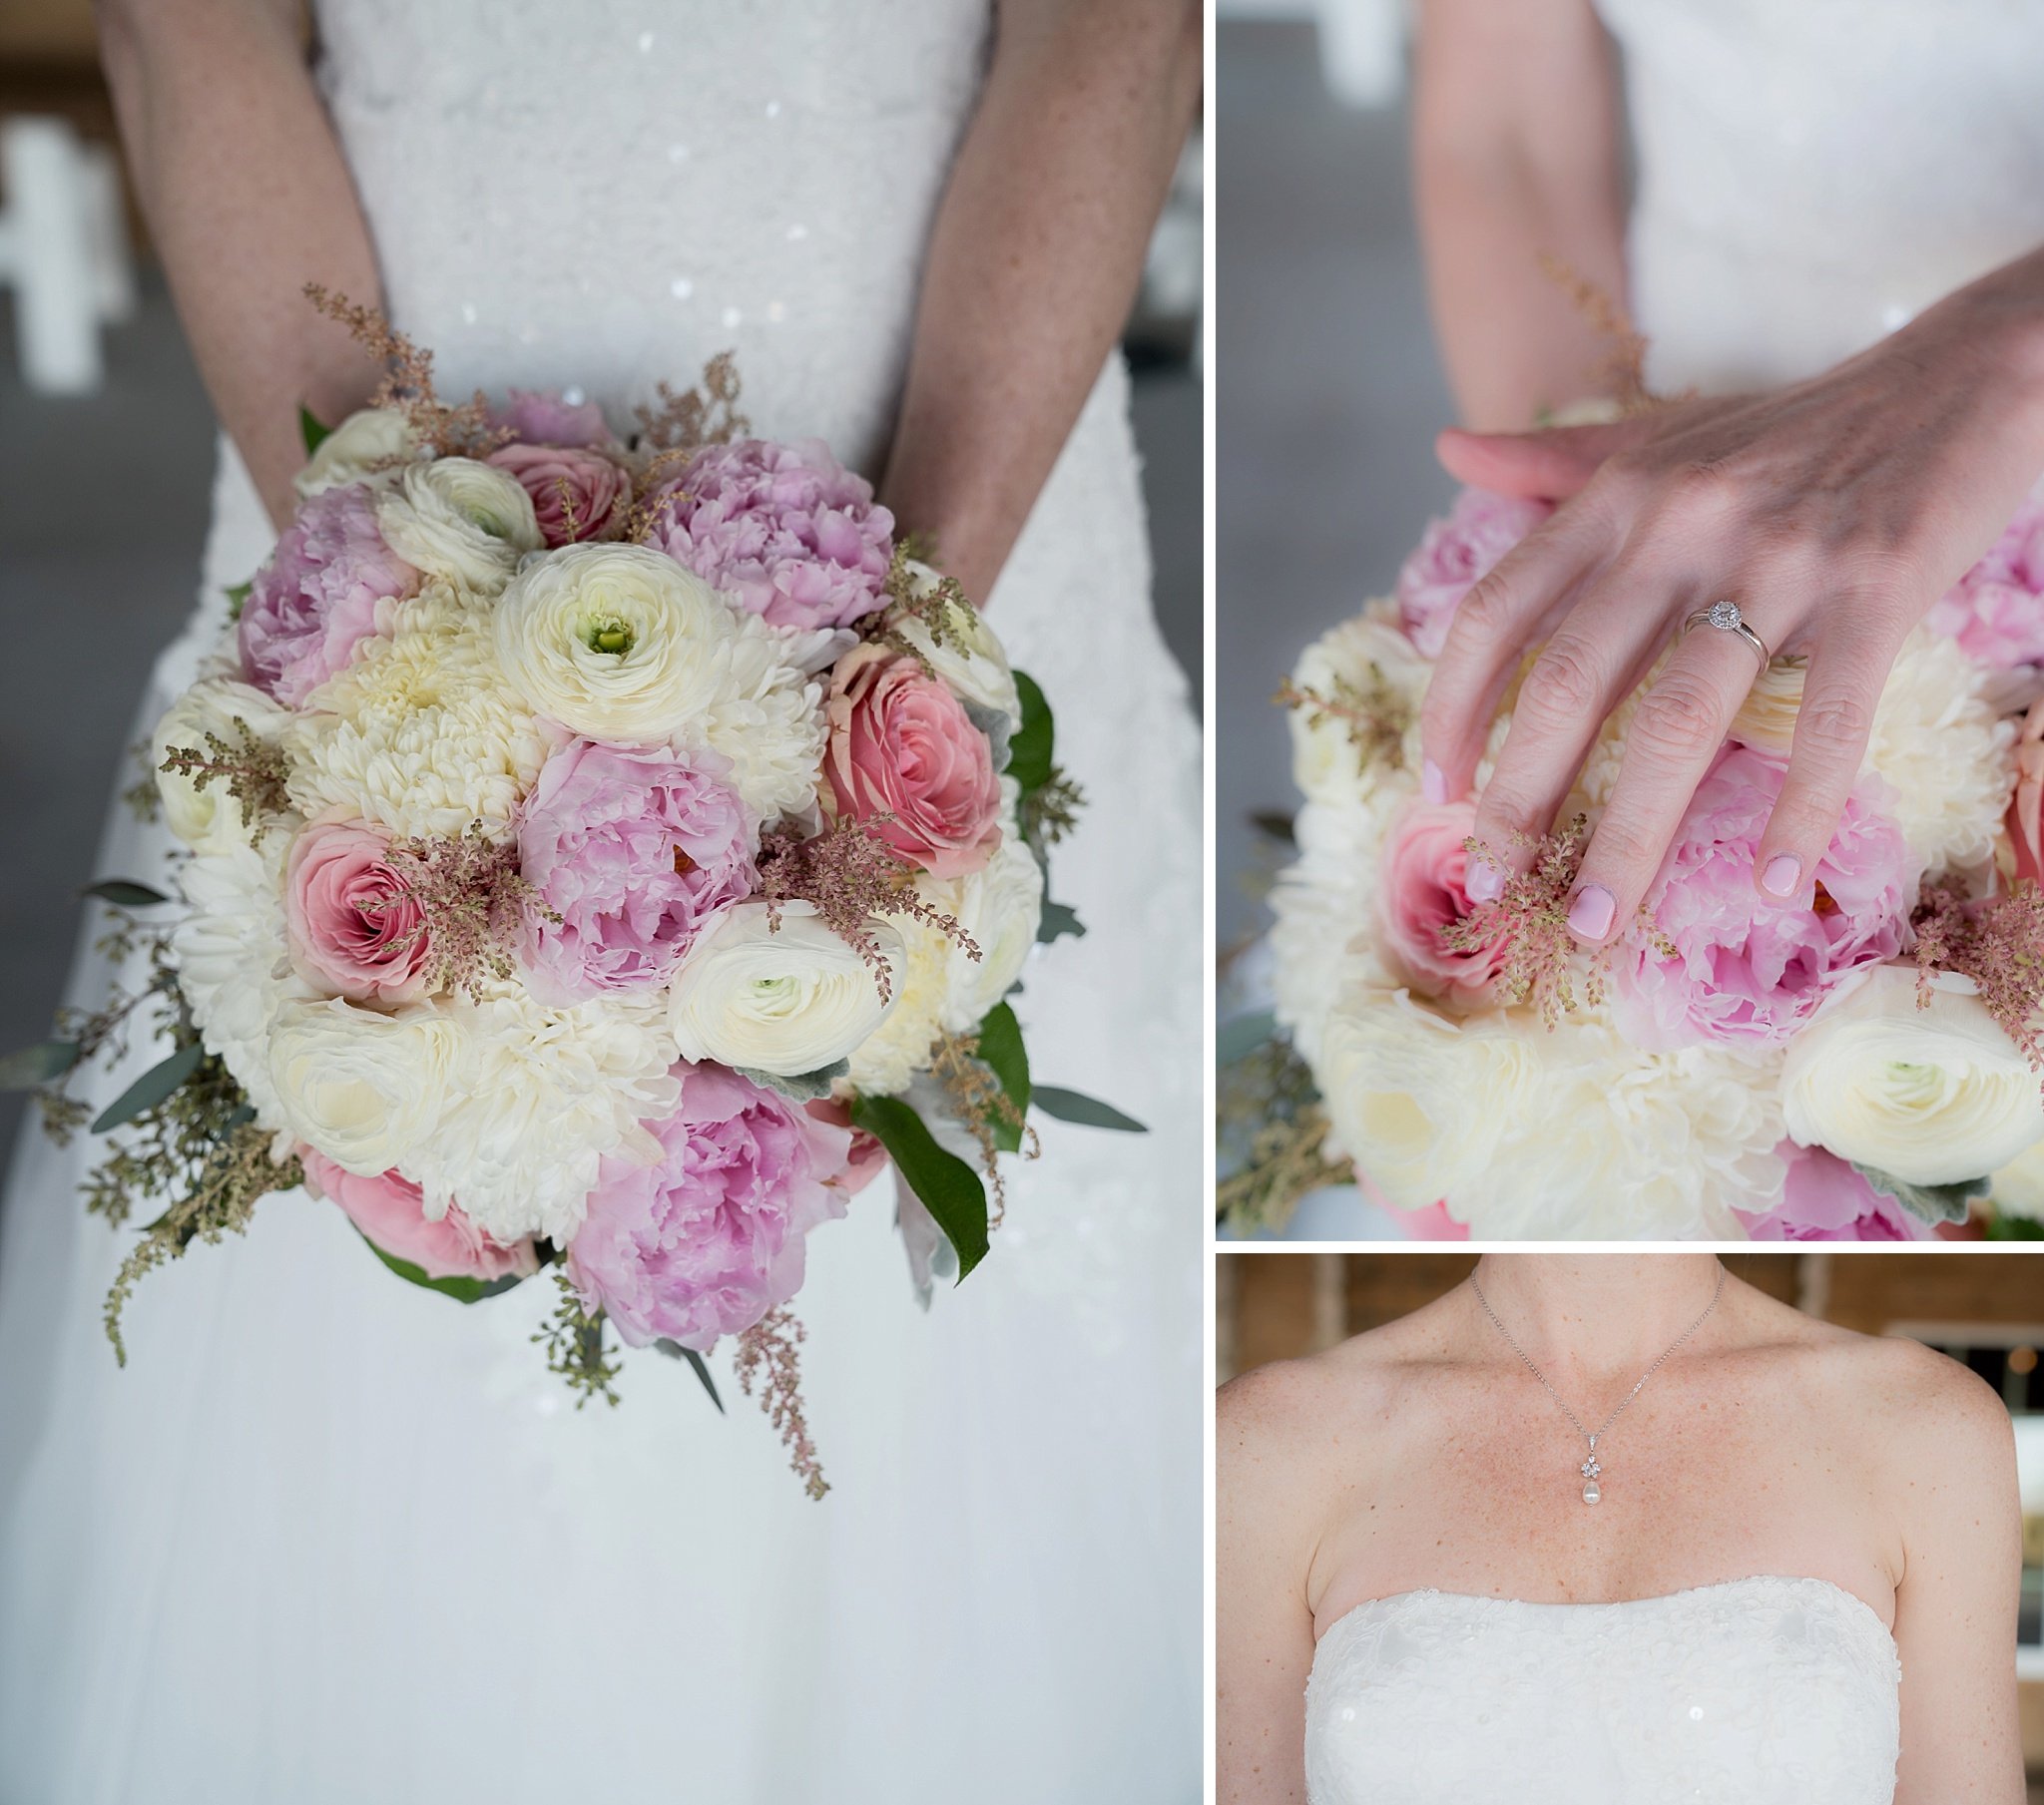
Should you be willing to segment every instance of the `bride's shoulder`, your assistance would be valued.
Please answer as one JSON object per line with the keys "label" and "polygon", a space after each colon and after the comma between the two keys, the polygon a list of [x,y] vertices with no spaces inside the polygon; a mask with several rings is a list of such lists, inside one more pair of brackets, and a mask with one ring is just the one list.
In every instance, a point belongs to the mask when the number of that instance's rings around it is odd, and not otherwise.
{"label": "bride's shoulder", "polygon": [[1324,1351],[1259,1366],[1223,1386],[1217,1398],[1217,1428],[1223,1453],[1276,1454],[1340,1449],[1344,1424],[1360,1428],[1380,1420],[1439,1358],[1434,1338],[1426,1331],[1422,1313],[1346,1338]]}

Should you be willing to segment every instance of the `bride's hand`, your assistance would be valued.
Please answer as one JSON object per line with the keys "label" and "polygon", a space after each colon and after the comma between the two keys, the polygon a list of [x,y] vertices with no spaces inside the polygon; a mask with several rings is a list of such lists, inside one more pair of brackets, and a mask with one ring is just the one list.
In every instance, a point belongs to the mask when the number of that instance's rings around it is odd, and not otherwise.
{"label": "bride's hand", "polygon": [[[1440,459],[1462,481],[1505,493],[1568,499],[1461,602],[1431,683],[1422,718],[1426,792],[1442,800],[1468,790],[1500,696],[1528,649],[1547,642],[1522,682],[1507,739],[1480,799],[1474,833],[1509,870],[1523,870],[1578,774],[1602,724],[1672,642],[1680,641],[1631,720],[1618,780],[1584,858],[1568,919],[1580,940],[1602,943],[1634,918],[1696,789],[1758,674],[1759,658],[1739,633],[1706,627],[1684,634],[1689,615],[1727,597],[1775,656],[1803,655],[1809,661],[1788,776],[1758,851],[1755,879],[1770,896],[1803,894],[1859,769],[1878,696],[1905,635],[2009,521],[2044,464],[2044,258],[2030,258],[1955,294],[1867,351],[1811,381],[1768,394],[1685,402],[1615,425],[1515,435],[1443,433]],[[1499,868],[1472,861],[1469,891],[1484,901],[1503,885]]]}

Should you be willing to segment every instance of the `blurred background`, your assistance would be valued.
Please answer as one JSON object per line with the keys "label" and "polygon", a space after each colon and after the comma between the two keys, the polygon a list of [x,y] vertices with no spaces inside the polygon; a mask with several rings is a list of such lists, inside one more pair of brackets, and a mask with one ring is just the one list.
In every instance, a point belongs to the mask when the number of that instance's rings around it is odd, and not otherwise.
{"label": "blurred background", "polygon": [[[1906,1335],[1961,1361],[1999,1392],[2014,1421],[2024,1516],[2024,1565],[2016,1657],[2031,1805],[2044,1805],[2044,1293],[2035,1256],[2025,1254],[1819,1252],[1722,1255],[1731,1273],[1813,1316],[1861,1333]],[[1465,1280],[1477,1256],[1465,1253],[1329,1254],[1243,1250],[1217,1257],[1217,1374],[1222,1382],[1269,1361],[1297,1357],[1410,1313]]]}
{"label": "blurred background", "polygon": [[[7,0],[0,7],[0,644],[67,648],[92,680],[49,683],[46,659],[0,662],[0,1054],[45,1037],[81,921],[79,889],[99,875],[94,856],[117,776],[125,783],[132,718],[151,663],[194,606],[214,461],[214,421],[120,172],[110,103],[100,75],[89,0]],[[1203,207],[1201,146],[1195,135],[1158,231],[1125,345],[1136,375],[1134,419],[1145,461],[1160,624],[1200,695],[1203,640]],[[0,1168],[20,1125],[22,1098],[0,1095]]]}

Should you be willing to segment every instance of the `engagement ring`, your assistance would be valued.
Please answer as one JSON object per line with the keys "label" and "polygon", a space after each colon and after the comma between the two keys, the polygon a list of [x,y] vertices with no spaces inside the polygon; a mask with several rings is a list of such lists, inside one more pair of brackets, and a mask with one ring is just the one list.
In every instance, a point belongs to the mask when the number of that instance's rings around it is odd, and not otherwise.
{"label": "engagement ring", "polygon": [[1737,635],[1745,641],[1758,659],[1762,673],[1767,670],[1771,662],[1771,653],[1760,637],[1745,621],[1737,603],[1729,599],[1720,599],[1705,609],[1690,614],[1685,623],[1685,633],[1705,626]]}

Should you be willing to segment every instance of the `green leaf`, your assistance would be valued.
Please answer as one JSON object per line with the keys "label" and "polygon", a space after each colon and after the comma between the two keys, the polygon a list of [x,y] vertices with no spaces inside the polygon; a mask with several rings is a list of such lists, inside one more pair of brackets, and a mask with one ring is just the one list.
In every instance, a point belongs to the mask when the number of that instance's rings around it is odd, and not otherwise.
{"label": "green leaf", "polygon": [[1054,758],[1054,726],[1052,713],[1040,687],[1027,674],[1017,669],[1013,674],[1022,709],[1022,723],[1010,738],[1007,774],[1020,784],[1025,795],[1049,780]]}
{"label": "green leaf", "polygon": [[320,423],[307,407],[301,404],[298,411],[299,424],[305,452],[308,458],[315,452],[323,441],[331,435],[332,429]]}
{"label": "green leaf", "polygon": [[1875,1189],[1893,1198],[1909,1213],[1930,1224],[1965,1221],[1970,1211],[1971,1200],[1989,1194],[1990,1180],[1984,1177],[1927,1185],[1914,1184],[1853,1160],[1852,1167]]}
{"label": "green leaf", "polygon": [[1997,1212],[1990,1215],[1986,1224],[1986,1238],[1990,1240],[2044,1240],[2044,1221],[2031,1217]]}
{"label": "green leaf", "polygon": [[1250,815],[1251,824],[1263,835],[1287,846],[1295,845],[1295,823],[1292,814],[1274,810],[1259,810]]}
{"label": "green leaf", "polygon": [[852,1121],[882,1142],[903,1178],[928,1211],[957,1253],[960,1283],[988,1252],[987,1206],[983,1182],[971,1166],[936,1142],[918,1114],[902,1100],[892,1097],[860,1097],[852,1104]]}
{"label": "green leaf", "polygon": [[998,1148],[1010,1152],[1020,1150],[1023,1121],[1030,1106],[1031,1088],[1027,1053],[1019,1024],[1011,1008],[1004,1002],[989,1011],[977,1030],[978,1055],[997,1079],[1015,1111],[1014,1123],[996,1120],[989,1125]]}
{"label": "green leaf", "polygon": [[661,1337],[654,1344],[658,1351],[670,1357],[682,1359],[688,1362],[719,1412],[724,1415],[725,1410],[712,1376],[702,1355],[695,1350],[684,1347],[670,1338]]}
{"label": "green leaf", "polygon": [[60,1077],[76,1065],[80,1056],[78,1043],[52,1039],[0,1057],[0,1092],[29,1090]]}
{"label": "green leaf", "polygon": [[523,1282],[523,1275],[513,1274],[489,1281],[466,1275],[436,1278],[428,1276],[421,1267],[388,1252],[364,1235],[364,1242],[390,1270],[410,1283],[452,1298],[464,1304],[471,1304],[502,1293]]}
{"label": "green leaf", "polygon": [[253,579],[236,585],[226,587],[223,592],[229,603],[229,617],[231,622],[239,623],[246,604],[253,591]]}
{"label": "green leaf", "polygon": [[1036,1108],[1057,1119],[1080,1125],[1118,1131],[1143,1133],[1149,1131],[1145,1126],[1107,1104],[1082,1094],[1061,1088],[1037,1085],[1032,1099]]}
{"label": "green leaf", "polygon": [[1232,1017],[1219,1025],[1216,1042],[1217,1065],[1224,1068],[1239,1063],[1275,1038],[1278,1031],[1274,1010],[1267,1008]]}
{"label": "green leaf", "polygon": [[83,894],[125,907],[146,907],[161,904],[171,900],[168,896],[152,887],[125,879],[110,879],[97,882],[87,887]]}
{"label": "green leaf", "polygon": [[199,1041],[193,1041],[142,1076],[91,1124],[92,1132],[99,1133],[123,1125],[165,1102],[193,1076],[204,1057],[205,1049]]}
{"label": "green leaf", "polygon": [[762,1088],[771,1090],[797,1103],[815,1101],[829,1096],[835,1080],[848,1074],[849,1068],[848,1059],[840,1059],[829,1066],[808,1074],[793,1076],[780,1075],[750,1068],[733,1068],[739,1075]]}
{"label": "green leaf", "polygon": [[1063,936],[1084,937],[1087,931],[1076,912],[1068,906],[1046,899],[1042,906],[1037,937],[1038,943],[1050,943]]}

